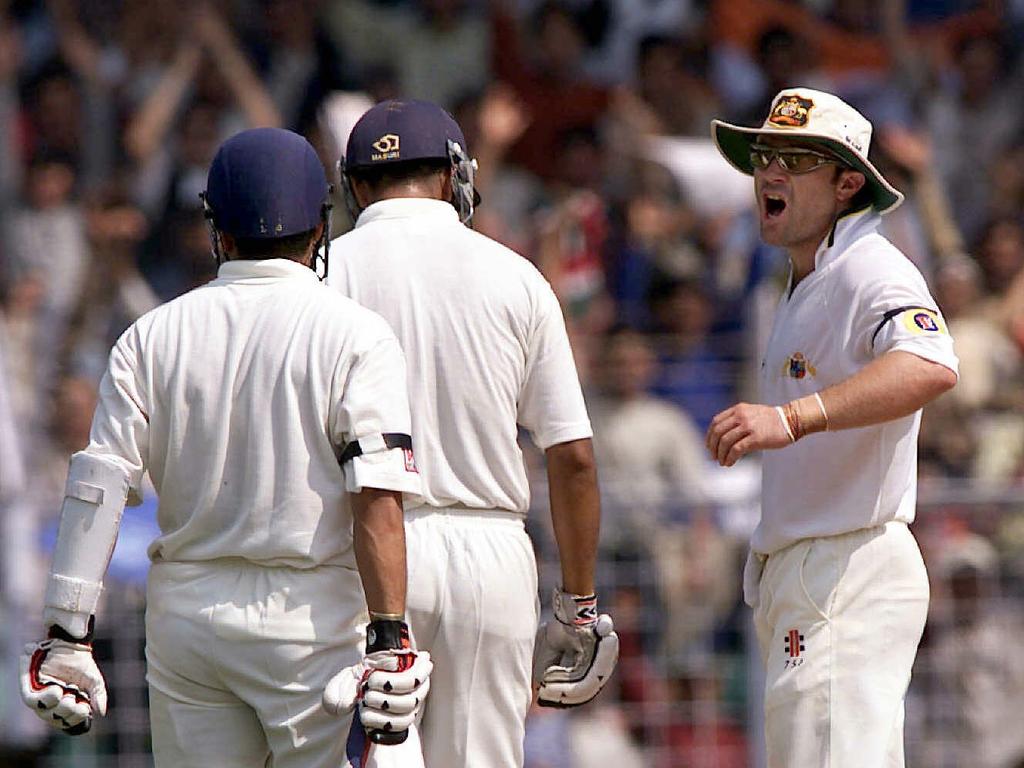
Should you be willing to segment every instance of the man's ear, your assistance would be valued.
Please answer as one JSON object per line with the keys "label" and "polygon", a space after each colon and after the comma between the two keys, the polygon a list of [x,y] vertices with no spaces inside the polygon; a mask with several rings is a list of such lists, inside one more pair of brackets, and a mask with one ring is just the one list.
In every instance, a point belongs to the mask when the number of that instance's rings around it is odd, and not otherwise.
{"label": "man's ear", "polygon": [[440,184],[441,182],[441,199],[443,200],[450,201],[454,199],[454,191],[452,177],[452,171],[451,167],[446,167],[441,169]]}
{"label": "man's ear", "polygon": [[836,192],[837,200],[842,203],[848,203],[863,188],[866,183],[866,179],[863,173],[853,170],[845,169],[841,173],[836,188]]}
{"label": "man's ear", "polygon": [[228,233],[220,232],[219,235],[223,256],[229,260],[237,256],[236,244],[235,239],[232,235]]}
{"label": "man's ear", "polygon": [[370,184],[365,181],[349,176],[348,181],[357,205],[361,211],[373,203],[372,196],[372,192]]}

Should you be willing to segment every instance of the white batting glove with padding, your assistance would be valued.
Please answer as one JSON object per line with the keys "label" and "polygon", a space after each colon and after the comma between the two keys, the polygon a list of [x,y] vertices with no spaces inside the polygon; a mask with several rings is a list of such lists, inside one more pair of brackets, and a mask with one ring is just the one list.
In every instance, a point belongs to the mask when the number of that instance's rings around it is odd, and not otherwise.
{"label": "white batting glove with padding", "polygon": [[617,663],[619,651],[619,640],[610,615],[597,613],[597,600],[595,595],[581,596],[564,592],[556,588],[553,592],[552,605],[555,621],[542,623],[537,633],[533,661],[533,683],[539,686],[538,705],[546,707],[576,707],[591,701],[604,687]]}
{"label": "white batting glove with padding", "polygon": [[433,666],[428,652],[412,651],[407,624],[400,621],[372,621],[368,627],[366,656],[357,664],[343,669],[327,683],[322,699],[325,710],[333,715],[349,714],[358,704],[360,719],[371,740],[379,744],[398,744],[404,741],[429,690],[429,676]]}
{"label": "white batting glove with padding", "polygon": [[48,639],[25,646],[20,661],[21,692],[23,700],[39,717],[52,726],[70,735],[80,735],[90,730],[95,715],[105,715],[107,705],[107,693],[104,679],[95,662],[92,651],[92,623],[86,638],[75,639],[58,626],[51,627]]}

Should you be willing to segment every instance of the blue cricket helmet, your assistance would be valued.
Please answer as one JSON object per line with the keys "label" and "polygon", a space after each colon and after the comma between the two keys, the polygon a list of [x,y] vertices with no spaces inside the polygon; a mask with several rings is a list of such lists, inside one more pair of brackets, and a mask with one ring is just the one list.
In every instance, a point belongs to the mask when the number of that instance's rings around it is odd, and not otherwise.
{"label": "blue cricket helmet", "polygon": [[345,154],[340,163],[347,201],[354,218],[359,214],[346,175],[363,172],[399,163],[429,160],[439,160],[451,163],[454,197],[452,201],[464,223],[469,221],[479,200],[472,181],[477,164],[468,154],[464,134],[455,119],[439,105],[428,101],[411,99],[381,101],[362,115],[350,132]]}
{"label": "blue cricket helmet", "polygon": [[455,141],[465,150],[466,143],[462,130],[454,119],[440,106],[428,101],[410,99],[406,100],[389,100],[379,103],[370,109],[357,121],[348,138],[345,158],[346,170],[366,169],[392,163],[434,159],[446,161],[449,157],[448,141]]}
{"label": "blue cricket helmet", "polygon": [[325,205],[328,205],[330,189],[323,166],[313,147],[299,134],[279,128],[255,128],[238,133],[223,143],[216,153],[209,171],[205,196],[209,216],[218,230],[239,238],[267,239],[283,237],[313,230],[324,218]]}

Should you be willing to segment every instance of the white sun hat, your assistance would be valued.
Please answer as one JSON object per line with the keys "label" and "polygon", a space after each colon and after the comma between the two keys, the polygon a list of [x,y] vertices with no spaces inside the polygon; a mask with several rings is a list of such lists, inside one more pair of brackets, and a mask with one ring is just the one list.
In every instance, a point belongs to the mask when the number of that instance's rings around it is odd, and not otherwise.
{"label": "white sun hat", "polygon": [[750,158],[750,146],[760,136],[774,135],[810,140],[832,151],[853,169],[864,174],[874,207],[881,213],[891,211],[903,202],[904,196],[887,181],[868,159],[868,154],[873,126],[863,115],[833,94],[807,88],[798,88],[782,90],[774,99],[768,116],[760,127],[747,127],[730,124],[720,120],[712,120],[712,136],[720,152],[730,164],[745,174],[754,174]]}

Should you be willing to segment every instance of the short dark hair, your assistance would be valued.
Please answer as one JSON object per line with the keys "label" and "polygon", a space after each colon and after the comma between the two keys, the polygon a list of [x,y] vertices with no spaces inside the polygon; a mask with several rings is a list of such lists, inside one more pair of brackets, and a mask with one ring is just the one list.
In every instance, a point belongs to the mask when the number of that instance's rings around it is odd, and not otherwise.
{"label": "short dark hair", "polygon": [[315,233],[315,228],[310,230],[277,238],[234,238],[239,259],[250,260],[259,260],[273,258],[286,258],[291,259],[300,258],[305,255]]}
{"label": "short dark hair", "polygon": [[355,180],[369,184],[375,192],[385,187],[429,177],[441,170],[450,167],[451,163],[448,159],[440,158],[430,158],[391,163],[369,168],[364,167],[353,169],[348,174]]}

